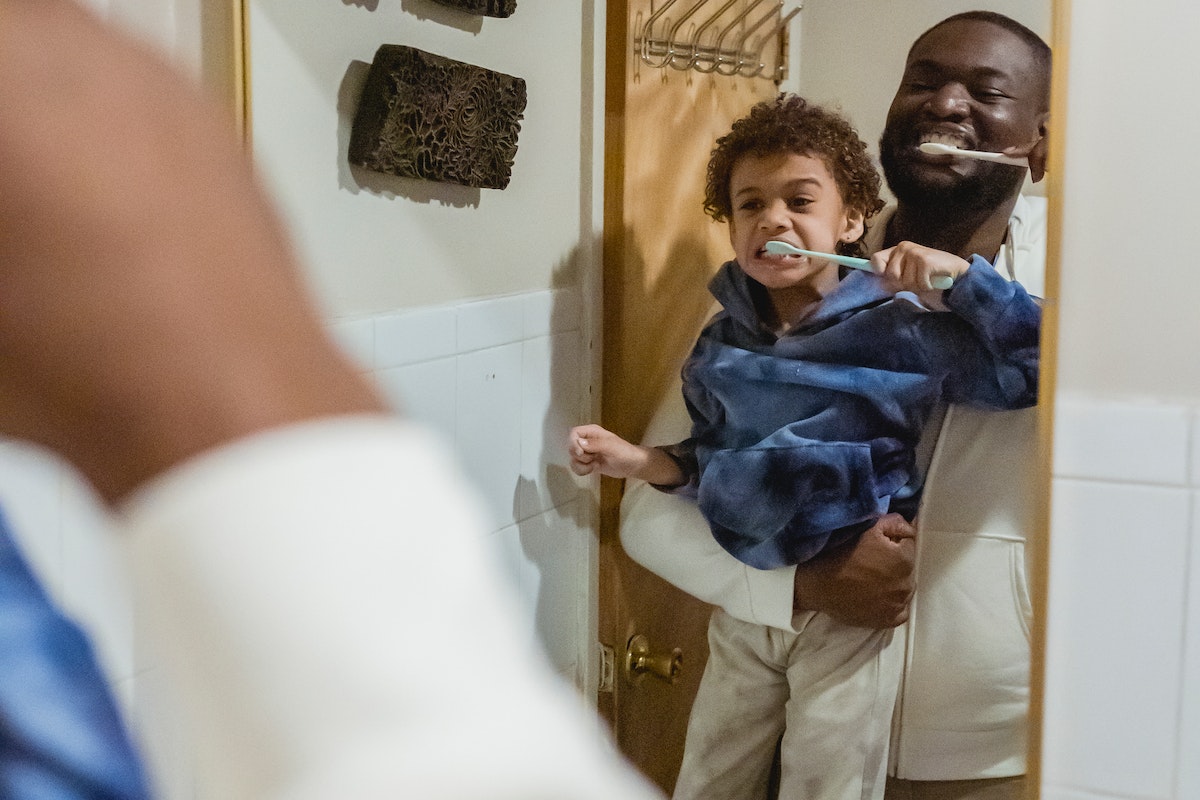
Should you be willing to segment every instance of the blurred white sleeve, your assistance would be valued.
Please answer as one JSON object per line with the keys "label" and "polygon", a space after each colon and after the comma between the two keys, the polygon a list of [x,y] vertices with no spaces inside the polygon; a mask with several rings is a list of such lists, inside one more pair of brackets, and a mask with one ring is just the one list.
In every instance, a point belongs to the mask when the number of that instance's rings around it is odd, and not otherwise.
{"label": "blurred white sleeve", "polygon": [[[794,631],[793,620],[795,566],[763,571],[743,564],[718,544],[693,500],[659,491],[641,481],[628,481],[621,506],[620,537],[623,548],[632,559],[680,589],[705,602],[721,607],[729,614],[744,621]],[[669,389],[648,428],[642,442],[652,445],[680,442],[690,436],[691,424],[682,396],[682,390],[677,380],[673,389]]]}
{"label": "blurred white sleeve", "polygon": [[327,800],[393,798],[636,799],[658,795],[613,753],[583,700],[554,676],[519,625],[515,602],[486,555],[483,527],[472,495],[442,446],[416,427],[391,418],[333,419],[267,432],[205,454],[161,476],[130,499],[123,512],[145,645],[160,660],[174,704],[186,711],[212,796],[237,800]]}
{"label": "blurred white sleeve", "polygon": [[794,631],[793,618],[795,567],[760,570],[744,564],[724,550],[712,535],[707,523],[692,500],[658,491],[646,483],[628,485],[621,507],[620,536],[623,548],[632,559],[680,589],[705,602],[722,607],[729,614],[744,621]]}

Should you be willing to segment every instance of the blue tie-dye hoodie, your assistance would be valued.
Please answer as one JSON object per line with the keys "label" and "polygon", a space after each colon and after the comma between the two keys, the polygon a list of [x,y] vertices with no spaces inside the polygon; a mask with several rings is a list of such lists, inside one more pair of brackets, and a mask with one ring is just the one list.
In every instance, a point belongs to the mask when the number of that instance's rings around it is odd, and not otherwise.
{"label": "blue tie-dye hoodie", "polygon": [[731,260],[712,279],[710,289],[724,309],[705,328],[683,369],[684,396],[693,420],[693,439],[667,452],[695,454],[697,471],[690,488],[719,543],[746,564],[765,569],[802,562],[861,533],[888,510],[894,496],[913,499],[919,490],[914,453],[923,428],[937,402],[964,403],[996,409],[1019,409],[1036,404],[1041,307],[1021,286],[1000,276],[986,260],[976,256],[943,299],[950,312],[931,312],[900,296],[889,295],[877,277],[858,271],[847,276],[801,323],[778,338],[761,320],[753,297],[766,291]]}

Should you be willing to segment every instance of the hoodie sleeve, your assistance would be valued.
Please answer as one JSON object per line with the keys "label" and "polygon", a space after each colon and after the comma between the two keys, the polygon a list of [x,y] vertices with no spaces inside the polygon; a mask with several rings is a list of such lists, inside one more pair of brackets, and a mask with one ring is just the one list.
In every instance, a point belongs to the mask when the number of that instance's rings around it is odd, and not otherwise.
{"label": "hoodie sleeve", "polygon": [[961,403],[998,410],[1012,410],[1033,406],[1037,402],[1039,374],[1041,307],[1019,282],[1005,280],[983,257],[973,256],[970,268],[945,294],[945,303],[953,315],[935,314],[928,316],[926,348],[931,358],[946,373],[945,398],[948,402]]}

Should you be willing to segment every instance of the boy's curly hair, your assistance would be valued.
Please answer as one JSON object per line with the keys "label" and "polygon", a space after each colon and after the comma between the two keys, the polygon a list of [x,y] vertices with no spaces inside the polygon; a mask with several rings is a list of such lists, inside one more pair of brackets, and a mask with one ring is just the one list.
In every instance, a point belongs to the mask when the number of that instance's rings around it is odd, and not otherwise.
{"label": "boy's curly hair", "polygon": [[[793,94],[782,93],[773,100],[757,103],[747,115],[734,122],[729,133],[717,139],[708,164],[704,210],[717,221],[727,221],[732,214],[730,180],[733,167],[739,158],[745,155],[764,157],[780,153],[793,153],[818,157],[826,164],[836,182],[844,205],[862,212],[865,221],[882,208],[884,203],[880,196],[881,180],[857,131],[839,114],[810,103],[803,97]],[[855,242],[850,249],[858,249]]]}

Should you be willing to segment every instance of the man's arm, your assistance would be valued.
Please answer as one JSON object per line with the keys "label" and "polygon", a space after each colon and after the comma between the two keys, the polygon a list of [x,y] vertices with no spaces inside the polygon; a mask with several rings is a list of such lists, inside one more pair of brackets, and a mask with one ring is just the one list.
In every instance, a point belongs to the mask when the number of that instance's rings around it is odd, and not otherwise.
{"label": "man's arm", "polygon": [[[719,607],[738,619],[788,630],[793,629],[796,612],[819,610],[847,623],[872,627],[893,627],[907,619],[908,602],[912,593],[915,550],[912,527],[897,515],[887,515],[854,543],[798,567],[758,570],[742,563],[719,546],[693,500],[666,494],[643,483],[627,486],[621,509],[620,537],[624,550],[635,561],[690,595]],[[677,383],[665,396],[644,437],[649,441],[676,441],[688,436],[692,424]]]}
{"label": "man's arm", "polygon": [[678,588],[745,621],[789,630],[793,629],[797,613],[821,611],[849,625],[878,628],[894,627],[906,621],[913,588],[915,545],[912,526],[899,516],[891,513],[853,542],[796,567],[759,570],[742,563],[718,545],[693,500],[657,491],[645,483],[628,487],[622,505],[620,535],[623,548],[632,559]]}

